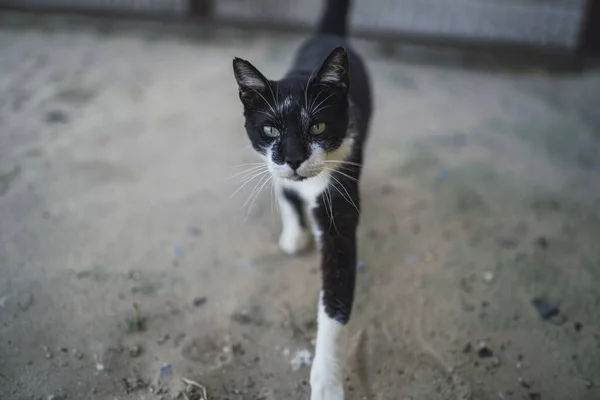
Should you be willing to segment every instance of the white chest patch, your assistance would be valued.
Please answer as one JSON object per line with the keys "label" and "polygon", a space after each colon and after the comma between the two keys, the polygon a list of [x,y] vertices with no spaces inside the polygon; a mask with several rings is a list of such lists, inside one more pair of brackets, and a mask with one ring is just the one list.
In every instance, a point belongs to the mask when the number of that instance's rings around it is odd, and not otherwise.
{"label": "white chest patch", "polygon": [[317,206],[317,199],[325,190],[329,184],[330,180],[330,172],[326,170],[314,177],[303,181],[280,180],[279,184],[284,188],[293,190],[301,197],[310,209],[311,209]]}

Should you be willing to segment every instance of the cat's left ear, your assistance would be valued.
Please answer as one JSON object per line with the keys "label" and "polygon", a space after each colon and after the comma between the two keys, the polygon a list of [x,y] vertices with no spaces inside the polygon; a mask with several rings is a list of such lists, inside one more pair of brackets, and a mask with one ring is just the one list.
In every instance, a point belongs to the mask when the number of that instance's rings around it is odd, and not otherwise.
{"label": "cat's left ear", "polygon": [[322,83],[334,85],[344,90],[348,90],[349,85],[348,62],[347,51],[341,46],[334,49],[328,56],[323,63],[316,77],[316,81]]}
{"label": "cat's left ear", "polygon": [[236,57],[233,61],[233,67],[234,73],[239,89],[240,100],[246,105],[249,105],[254,98],[257,97],[257,93],[261,93],[267,90],[269,84],[267,79],[249,62],[245,60]]}

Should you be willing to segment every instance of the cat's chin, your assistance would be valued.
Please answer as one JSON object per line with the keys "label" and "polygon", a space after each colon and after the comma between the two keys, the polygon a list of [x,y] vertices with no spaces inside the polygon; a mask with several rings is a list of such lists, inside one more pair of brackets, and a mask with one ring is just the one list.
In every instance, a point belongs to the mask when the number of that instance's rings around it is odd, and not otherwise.
{"label": "cat's chin", "polygon": [[304,180],[308,179],[307,177],[299,175],[292,175],[291,177],[287,178],[288,180],[296,182],[304,181]]}

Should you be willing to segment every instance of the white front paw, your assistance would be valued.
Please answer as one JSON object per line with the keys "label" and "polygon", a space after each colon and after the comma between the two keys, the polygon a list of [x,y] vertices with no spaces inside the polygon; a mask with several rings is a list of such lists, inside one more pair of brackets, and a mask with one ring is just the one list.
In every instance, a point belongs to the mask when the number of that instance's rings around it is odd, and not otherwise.
{"label": "white front paw", "polygon": [[311,400],[343,400],[344,398],[343,386],[341,382],[337,380],[332,378],[328,379],[315,379],[311,376]]}
{"label": "white front paw", "polygon": [[311,242],[311,238],[310,234],[307,230],[303,229],[287,229],[289,230],[284,230],[280,237],[279,241],[279,245],[282,250],[289,255],[295,255],[304,250],[308,248]]}

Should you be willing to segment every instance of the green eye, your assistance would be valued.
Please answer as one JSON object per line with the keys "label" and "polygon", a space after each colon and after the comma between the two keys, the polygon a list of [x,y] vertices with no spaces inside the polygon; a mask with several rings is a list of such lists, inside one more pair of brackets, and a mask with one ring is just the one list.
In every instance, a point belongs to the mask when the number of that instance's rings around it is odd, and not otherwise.
{"label": "green eye", "polygon": [[315,124],[311,126],[309,130],[311,134],[316,135],[323,133],[326,127],[326,124],[322,122],[321,123]]}
{"label": "green eye", "polygon": [[280,131],[275,128],[271,126],[264,126],[263,129],[264,134],[269,137],[274,138],[280,136]]}

